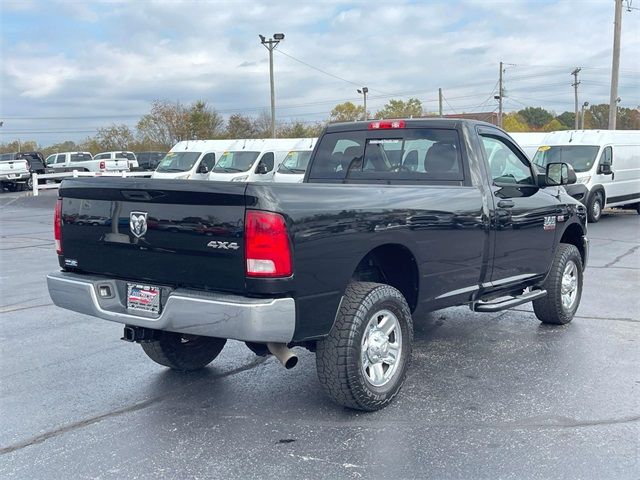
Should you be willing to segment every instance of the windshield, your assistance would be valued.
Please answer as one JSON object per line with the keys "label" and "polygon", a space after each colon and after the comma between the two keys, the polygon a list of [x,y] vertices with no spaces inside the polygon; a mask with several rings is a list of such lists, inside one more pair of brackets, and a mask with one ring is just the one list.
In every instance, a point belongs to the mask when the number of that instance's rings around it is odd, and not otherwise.
{"label": "windshield", "polygon": [[231,173],[232,172],[244,172],[250,169],[253,164],[261,152],[237,151],[229,151],[223,153],[213,170],[213,172]]}
{"label": "windshield", "polygon": [[576,172],[588,172],[594,164],[599,148],[598,146],[592,146],[576,145],[566,146],[562,146],[543,146],[539,147],[533,159],[533,163],[542,171],[546,171],[546,166],[550,163],[557,163],[562,162],[570,164]]}
{"label": "windshield", "polygon": [[88,161],[92,160],[92,158],[91,154],[87,153],[73,153],[75,154],[71,154],[70,159],[71,162],[75,162]]}
{"label": "windshield", "polygon": [[311,156],[312,151],[290,151],[278,168],[278,173],[291,174],[300,174],[305,173],[307,167]]}
{"label": "windshield", "polygon": [[160,162],[156,170],[158,172],[182,172],[189,171],[193,166],[202,153],[200,152],[169,152]]}

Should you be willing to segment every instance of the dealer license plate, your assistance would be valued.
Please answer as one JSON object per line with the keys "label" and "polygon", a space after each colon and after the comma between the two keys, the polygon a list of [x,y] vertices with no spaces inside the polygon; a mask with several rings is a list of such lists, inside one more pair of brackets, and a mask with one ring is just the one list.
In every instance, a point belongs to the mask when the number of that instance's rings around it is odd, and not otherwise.
{"label": "dealer license plate", "polygon": [[161,291],[159,287],[137,284],[128,283],[127,286],[127,309],[132,310],[141,311],[149,313],[159,313],[161,306]]}

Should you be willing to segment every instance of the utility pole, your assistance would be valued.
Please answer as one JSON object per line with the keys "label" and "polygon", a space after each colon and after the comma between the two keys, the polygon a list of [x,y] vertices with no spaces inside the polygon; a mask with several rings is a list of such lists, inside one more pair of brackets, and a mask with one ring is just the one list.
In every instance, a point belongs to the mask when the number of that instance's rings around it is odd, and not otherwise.
{"label": "utility pole", "polygon": [[364,100],[364,109],[363,120],[367,120],[368,119],[367,110],[367,99],[368,87],[364,86],[366,87],[362,87],[362,89],[358,89],[357,92],[363,94]]}
{"label": "utility pole", "polygon": [[585,108],[589,106],[589,102],[586,102],[586,101],[582,104],[581,115],[581,129],[584,130],[585,128]]}
{"label": "utility pole", "polygon": [[276,48],[280,41],[284,39],[285,35],[282,33],[276,33],[268,41],[263,35],[259,35],[262,44],[268,49],[269,53],[270,79],[271,101],[271,123],[272,137],[276,138],[275,104],[274,74],[273,67],[273,50]]}
{"label": "utility pole", "polygon": [[578,86],[580,83],[578,80],[578,74],[581,70],[581,67],[576,67],[571,73],[574,77],[574,83],[571,84],[574,88],[574,96],[575,106],[574,110],[575,114],[575,122],[574,129],[578,131],[579,125],[579,121],[578,98]]}
{"label": "utility pole", "polygon": [[499,79],[498,107],[499,111],[498,112],[498,126],[502,129],[503,121],[503,63],[501,60],[500,64]]}
{"label": "utility pole", "polygon": [[440,88],[438,89],[439,99],[439,117],[443,117],[443,101],[442,88]]}
{"label": "utility pole", "polygon": [[609,120],[608,127],[611,131],[616,129],[617,113],[618,84],[620,57],[621,19],[622,21],[622,6],[623,0],[615,0],[614,40],[613,47],[610,97],[609,112]]}

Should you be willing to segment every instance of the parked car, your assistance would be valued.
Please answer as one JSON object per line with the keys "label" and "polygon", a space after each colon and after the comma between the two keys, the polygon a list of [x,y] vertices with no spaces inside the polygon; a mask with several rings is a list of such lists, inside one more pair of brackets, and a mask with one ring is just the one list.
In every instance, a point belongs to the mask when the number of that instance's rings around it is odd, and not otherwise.
{"label": "parked car", "polygon": [[138,163],[140,169],[148,171],[151,171],[156,169],[159,163],[165,156],[167,152],[153,151],[147,151],[143,152],[137,152],[135,153]]}
{"label": "parked car", "polygon": [[109,152],[102,152],[98,154],[93,157],[94,160],[115,160],[124,159],[128,161],[128,168],[131,170],[138,169],[139,165],[136,155],[130,151],[113,151]]}
{"label": "parked car", "polygon": [[[516,143],[503,131],[487,123],[458,119],[417,119],[331,124],[324,130],[313,152],[303,184],[264,182],[187,182],[120,178],[64,180],[55,211],[54,230],[60,269],[46,278],[53,303],[63,308],[124,324],[124,339],[140,343],[146,354],[157,363],[180,371],[202,368],[217,357],[228,339],[242,340],[257,355],[274,354],[287,369],[298,361],[292,347],[305,347],[316,353],[317,375],[328,396],[343,406],[364,410],[378,410],[393,400],[405,380],[413,344],[413,318],[419,318],[426,312],[463,304],[478,312],[495,312],[532,302],[535,315],[546,324],[568,324],[578,309],[588,251],[586,208],[567,194],[561,186],[576,181],[572,167],[565,163],[549,163],[540,175]],[[64,220],[80,213],[111,218],[111,230],[99,225],[79,227]],[[159,223],[209,225],[209,236],[200,227],[173,231],[150,228]]]}
{"label": "parked car", "polygon": [[152,178],[167,179],[185,179],[206,180],[211,170],[219,157],[228,147],[234,143],[234,140],[195,140],[191,141],[183,141],[176,144],[160,162],[152,175]]}
{"label": "parked car", "polygon": [[129,161],[125,158],[103,159],[94,159],[90,152],[63,152],[48,156],[46,162],[47,166],[52,168],[57,171],[68,171],[69,169],[81,171],[103,172],[124,171],[129,171]]}
{"label": "parked car", "polygon": [[586,204],[590,222],[598,222],[604,208],[608,207],[636,209],[640,214],[640,130],[580,130],[551,132],[545,136],[543,145],[539,147],[533,159],[534,163],[543,170],[551,162],[564,162],[572,165],[577,175],[578,184],[584,189],[576,194],[569,188],[568,192]]}
{"label": "parked car", "polygon": [[31,176],[28,163],[26,160],[16,158],[16,153],[5,153],[0,155],[0,189],[6,188],[11,191],[22,189]]}
{"label": "parked car", "polygon": [[273,182],[292,183],[302,183],[311,155],[313,149],[316,143],[317,138],[302,139],[292,150],[288,152],[286,156],[275,171],[273,178]]}
{"label": "parked car", "polygon": [[263,181],[272,181],[275,172],[287,155],[302,139],[257,139],[237,140],[222,154],[209,174],[208,179],[218,181],[238,181],[242,182]]}

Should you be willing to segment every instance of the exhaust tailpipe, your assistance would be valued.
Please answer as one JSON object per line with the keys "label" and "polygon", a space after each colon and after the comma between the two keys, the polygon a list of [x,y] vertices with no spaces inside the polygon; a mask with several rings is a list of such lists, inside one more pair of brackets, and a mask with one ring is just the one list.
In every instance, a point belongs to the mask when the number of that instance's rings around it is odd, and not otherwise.
{"label": "exhaust tailpipe", "polygon": [[286,369],[291,369],[295,367],[298,362],[298,358],[296,354],[283,343],[278,343],[268,342],[266,345],[271,354],[275,356]]}

